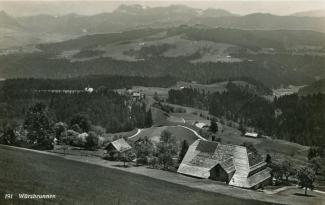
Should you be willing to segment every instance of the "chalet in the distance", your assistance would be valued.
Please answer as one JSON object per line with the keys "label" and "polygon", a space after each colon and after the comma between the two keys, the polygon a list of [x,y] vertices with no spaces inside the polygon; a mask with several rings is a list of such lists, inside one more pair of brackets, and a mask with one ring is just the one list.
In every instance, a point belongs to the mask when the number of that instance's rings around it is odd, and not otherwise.
{"label": "chalet in the distance", "polygon": [[230,185],[245,188],[258,188],[270,182],[271,177],[270,173],[271,169],[266,166],[266,164],[261,156],[255,153],[249,152],[246,147],[233,145],[224,145],[219,143],[200,140],[196,140],[189,148],[182,162],[179,167],[177,172],[182,174],[200,178],[207,178],[219,181],[222,181]]}

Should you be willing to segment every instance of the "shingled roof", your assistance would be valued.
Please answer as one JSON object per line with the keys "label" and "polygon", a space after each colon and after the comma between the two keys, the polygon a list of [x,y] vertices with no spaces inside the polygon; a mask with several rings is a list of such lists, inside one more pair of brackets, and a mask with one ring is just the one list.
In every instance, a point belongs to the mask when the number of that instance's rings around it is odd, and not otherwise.
{"label": "shingled roof", "polygon": [[119,139],[109,143],[106,147],[106,150],[109,146],[113,146],[117,151],[121,153],[129,150],[132,148],[123,138],[121,138]]}
{"label": "shingled roof", "polygon": [[266,168],[266,164],[261,156],[255,153],[248,153],[246,147],[233,145],[226,145],[215,142],[205,141],[199,139],[190,146],[182,162],[179,167],[177,172],[183,174],[203,178],[210,178],[210,171],[219,164],[228,175],[230,179],[229,184],[240,187],[250,188],[270,178],[270,170]]}

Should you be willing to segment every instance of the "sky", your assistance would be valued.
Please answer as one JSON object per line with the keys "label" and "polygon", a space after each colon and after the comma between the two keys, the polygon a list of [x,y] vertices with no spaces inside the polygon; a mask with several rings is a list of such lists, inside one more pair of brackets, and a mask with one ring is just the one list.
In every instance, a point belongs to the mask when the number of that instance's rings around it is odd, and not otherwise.
{"label": "sky", "polygon": [[173,4],[181,4],[196,8],[204,9],[209,8],[216,8],[225,9],[237,14],[246,14],[258,12],[265,13],[271,13],[279,15],[285,15],[301,11],[325,9],[325,0],[262,0],[257,1],[255,0],[230,0],[226,1],[218,0],[205,1],[195,0],[186,0],[188,1],[176,0],[172,1],[166,0],[154,1],[156,0],[148,0],[144,1],[132,0],[113,1],[107,0],[92,1],[88,0],[41,0],[38,1],[30,0],[19,1],[15,0],[5,0],[7,1],[0,0],[0,10],[4,10],[11,15],[16,16],[24,16],[40,14],[63,15],[71,13],[74,13],[86,15],[92,15],[104,12],[110,12],[122,4],[139,4],[152,7],[161,6],[167,6]]}

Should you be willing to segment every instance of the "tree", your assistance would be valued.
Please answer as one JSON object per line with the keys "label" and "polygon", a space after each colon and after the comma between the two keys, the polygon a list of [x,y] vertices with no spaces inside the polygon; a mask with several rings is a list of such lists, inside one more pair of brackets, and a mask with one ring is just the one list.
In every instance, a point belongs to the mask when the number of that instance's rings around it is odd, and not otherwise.
{"label": "tree", "polygon": [[282,182],[283,181],[283,177],[284,173],[283,168],[280,164],[272,163],[271,165],[270,163],[271,170],[272,168],[271,174],[274,179],[275,177],[276,183],[277,184],[278,182]]}
{"label": "tree", "polygon": [[152,168],[156,168],[157,163],[158,161],[157,157],[149,157],[148,162],[148,163]]}
{"label": "tree", "polygon": [[51,121],[46,105],[42,103],[36,103],[36,104],[30,107],[27,112],[24,123],[24,127],[27,131],[28,132],[27,137],[32,144],[36,144],[41,146],[41,148],[49,149],[53,148],[51,136],[52,131],[51,128]]}
{"label": "tree", "polygon": [[296,174],[296,172],[295,168],[294,168],[292,163],[289,161],[286,160],[282,162],[282,167],[283,173],[286,179],[286,183],[290,182],[289,181],[289,177]]}
{"label": "tree", "polygon": [[297,174],[297,178],[301,187],[301,188],[305,188],[305,195],[307,195],[307,190],[308,188],[312,190],[314,188],[313,183],[315,179],[315,174],[314,170],[309,167],[304,167],[300,169]]}
{"label": "tree", "polygon": [[151,127],[153,122],[152,117],[152,113],[150,108],[148,112],[146,112],[146,114],[145,123],[146,127]]}
{"label": "tree", "polygon": [[57,122],[59,123],[55,123],[54,128],[55,137],[59,140],[61,141],[62,139],[66,138],[67,132],[67,127],[68,127],[66,123],[62,122]]}
{"label": "tree", "polygon": [[322,167],[322,166],[324,163],[323,159],[321,157],[317,156],[317,157],[312,158],[310,161],[312,165],[312,167],[315,172],[315,174],[318,174]]}
{"label": "tree", "polygon": [[218,130],[218,126],[215,119],[213,117],[212,120],[210,122],[210,131],[214,133],[216,133]]}
{"label": "tree", "polygon": [[240,128],[238,128],[241,133],[242,136],[244,136],[246,132],[245,128],[243,124],[243,120],[240,120],[239,127]]}
{"label": "tree", "polygon": [[97,148],[98,144],[98,138],[97,134],[93,131],[90,131],[88,134],[88,136],[86,138],[85,148],[91,150],[93,150]]}
{"label": "tree", "polygon": [[[78,125],[82,131],[83,132],[87,132],[89,131],[91,127],[91,123],[89,119],[88,115],[84,114],[77,114],[75,115],[74,115],[70,121],[70,124],[71,126]],[[76,129],[75,131],[77,131]]]}
{"label": "tree", "polygon": [[7,127],[4,131],[3,135],[0,138],[0,142],[1,144],[10,145],[17,145],[17,140],[16,135],[13,128]]}
{"label": "tree", "polygon": [[181,163],[189,147],[188,142],[185,140],[184,139],[181,146],[181,150],[179,154],[179,161],[178,159],[179,163]]}
{"label": "tree", "polygon": [[158,98],[158,93],[156,91],[154,94],[154,98],[153,96],[154,100],[159,101],[160,101],[159,96]]}
{"label": "tree", "polygon": [[323,146],[315,147],[317,146],[314,146],[310,147],[310,148],[308,152],[308,155],[307,156],[310,161],[312,158],[319,157],[323,157],[324,155],[324,148]]}
{"label": "tree", "polygon": [[127,167],[126,164],[128,162],[132,161],[132,160],[134,157],[134,153],[131,152],[133,151],[126,151],[120,154],[120,159],[122,160],[124,168],[125,167]]}
{"label": "tree", "polygon": [[99,136],[103,136],[106,132],[106,129],[98,125],[94,126],[92,126],[91,129],[93,131]]}
{"label": "tree", "polygon": [[269,154],[267,154],[266,157],[265,162],[268,164],[272,163],[271,155]]}
{"label": "tree", "polygon": [[178,150],[177,149],[177,144],[175,136],[171,135],[172,134],[168,131],[164,130],[161,135],[160,141],[157,145],[158,153],[158,158],[160,163],[163,164],[163,168],[168,170],[168,166],[172,164],[172,157],[176,155]]}
{"label": "tree", "polygon": [[142,139],[140,139],[133,144],[135,145],[133,145],[136,157],[136,164],[141,163],[146,164],[147,162],[147,157],[152,156],[154,152],[154,146],[148,137],[147,136]]}
{"label": "tree", "polygon": [[309,160],[315,157],[317,157],[318,153],[317,152],[317,148],[315,147],[310,147],[308,151],[308,156],[307,156]]}

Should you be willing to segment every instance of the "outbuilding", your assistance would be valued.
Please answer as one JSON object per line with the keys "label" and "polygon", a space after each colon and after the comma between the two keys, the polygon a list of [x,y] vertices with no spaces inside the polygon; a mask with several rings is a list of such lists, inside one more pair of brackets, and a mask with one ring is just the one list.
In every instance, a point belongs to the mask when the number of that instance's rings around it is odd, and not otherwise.
{"label": "outbuilding", "polygon": [[258,133],[252,132],[246,132],[244,136],[247,137],[254,138],[258,138],[259,137]]}

